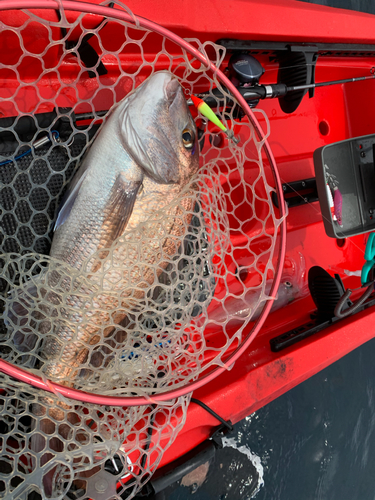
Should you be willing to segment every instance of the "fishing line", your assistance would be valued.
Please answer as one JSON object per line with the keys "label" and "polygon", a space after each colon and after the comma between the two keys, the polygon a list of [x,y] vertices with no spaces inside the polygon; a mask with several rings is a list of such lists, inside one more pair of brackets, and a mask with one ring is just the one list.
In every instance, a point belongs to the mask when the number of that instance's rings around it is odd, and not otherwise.
{"label": "fishing line", "polygon": [[[284,66],[280,67],[280,63],[274,63],[279,65],[278,66],[277,68],[269,68],[265,67],[266,74],[267,73],[273,71],[278,71],[281,69],[283,70],[288,69],[292,69],[306,67],[308,66],[315,67],[315,70],[320,69],[327,68],[330,66],[327,64],[319,65],[311,63],[305,63],[294,65],[288,66]],[[335,68],[345,69],[352,70],[364,70],[368,69],[368,65],[364,66],[360,66],[356,67],[343,65],[341,66],[335,65]],[[370,69],[370,73],[372,69],[373,71],[373,65]]]}
{"label": "fishing line", "polygon": [[52,130],[50,135],[47,135],[36,141],[32,144],[31,148],[13,158],[8,159],[1,162],[0,161],[0,166],[6,165],[7,164],[12,163],[28,155],[34,150],[34,151],[43,146],[47,143],[50,142],[53,144],[57,142],[59,137],[59,132],[56,130]]}
{"label": "fishing line", "polygon": [[[305,202],[306,205],[310,205],[317,213],[321,213],[321,214],[322,218],[326,220],[327,222],[331,223],[331,220],[324,216],[321,212],[321,210],[314,206],[311,202],[305,200],[307,199],[296,190],[287,182],[280,176],[280,180],[286,185]],[[353,244],[355,246],[364,254],[365,252],[360,247],[350,240]],[[339,233],[344,237],[342,238],[346,239],[346,236],[341,231]]]}
{"label": "fishing line", "polygon": [[[303,200],[305,204],[310,205],[315,211],[316,212],[321,214],[322,219],[323,219],[331,224],[331,220],[322,213],[321,210],[314,206],[311,202],[307,201],[306,200],[304,196],[302,195],[297,191],[287,182],[281,177],[280,173],[279,172],[280,178],[280,180],[286,185]],[[364,256],[365,252],[362,247],[360,247],[351,239],[349,240]],[[345,240],[347,238],[343,232],[338,230],[337,233],[341,235]],[[268,122],[268,128],[270,128],[270,124]],[[246,146],[246,149],[249,150],[248,146]],[[371,71],[372,75],[374,75],[375,74]],[[254,156],[254,160],[257,161],[257,160]],[[268,121],[268,116],[267,119]]]}

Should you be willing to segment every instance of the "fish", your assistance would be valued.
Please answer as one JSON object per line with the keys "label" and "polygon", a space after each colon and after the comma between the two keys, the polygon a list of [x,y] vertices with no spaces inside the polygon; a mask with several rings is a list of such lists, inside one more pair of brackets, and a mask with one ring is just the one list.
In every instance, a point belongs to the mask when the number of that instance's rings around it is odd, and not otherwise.
{"label": "fish", "polygon": [[[128,313],[141,306],[147,290],[157,279],[177,253],[194,213],[198,190],[194,177],[200,166],[198,134],[181,86],[176,78],[166,70],[153,74],[113,108],[82,162],[69,187],[57,216],[52,242],[49,265],[23,287],[17,289],[7,310],[8,317],[16,325],[16,317],[21,318],[21,325],[28,321],[22,332],[16,332],[14,338],[20,341],[19,351],[24,352],[37,348],[39,338],[44,339],[39,351],[44,363],[39,369],[46,378],[67,386],[73,386],[83,364],[87,362],[90,346],[95,346],[113,331],[114,327],[125,321]],[[53,421],[77,423],[75,415],[68,403],[44,396],[32,408],[33,415],[39,419],[39,430],[48,436],[56,428]],[[44,479],[44,488],[47,495],[51,495],[56,466],[51,465]],[[31,437],[31,449],[39,451],[44,447],[43,437],[39,432]],[[40,458],[40,466],[44,466],[50,459],[47,453]],[[68,429],[59,436],[67,440],[71,439]],[[64,446],[61,442],[54,452],[63,452]],[[32,327],[38,332],[32,334]]]}
{"label": "fish", "polygon": [[[66,194],[56,220],[50,255],[54,263],[58,262],[72,271],[70,276],[53,265],[40,277],[35,289],[28,292],[29,303],[47,320],[40,321],[39,332],[45,339],[42,350],[45,363],[42,369],[47,378],[66,385],[72,385],[80,367],[87,359],[89,348],[111,332],[141,300],[150,286],[168,264],[168,259],[175,254],[193,215],[197,188],[191,181],[199,168],[198,134],[181,86],[170,72],[162,71],[155,73],[130,94],[117,104],[86,155]],[[157,212],[168,218],[165,224],[146,222]],[[134,244],[134,238],[138,238],[142,253],[142,265],[136,265],[140,250]],[[87,299],[96,292],[95,305]],[[48,317],[55,317],[52,328]],[[143,233],[136,234],[138,227],[142,227]],[[17,305],[11,309],[17,316]],[[108,326],[101,332],[102,324]]]}

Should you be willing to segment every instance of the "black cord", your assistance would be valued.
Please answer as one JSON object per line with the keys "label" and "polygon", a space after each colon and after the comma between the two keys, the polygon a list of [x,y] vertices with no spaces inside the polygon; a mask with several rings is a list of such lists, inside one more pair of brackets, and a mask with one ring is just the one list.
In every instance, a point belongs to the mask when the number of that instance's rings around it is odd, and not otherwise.
{"label": "black cord", "polygon": [[[65,27],[61,26],[60,29],[62,38],[65,38],[67,34],[67,29]],[[61,14],[59,9],[56,9],[56,12],[59,23],[62,19]]]}
{"label": "black cord", "polygon": [[100,111],[95,111],[95,113],[90,112],[84,113],[79,113],[75,115],[75,120],[76,122],[81,121],[95,119],[100,117],[104,117],[108,112],[110,110],[102,110]]}
{"label": "black cord", "polygon": [[[65,38],[67,34],[67,30],[65,27],[61,27],[60,29],[62,37],[63,38]],[[56,9],[56,13],[58,18],[58,21],[61,21],[61,14],[59,9]],[[110,2],[108,5],[109,8],[114,8],[114,2]],[[89,40],[93,35],[94,34],[89,34],[85,41]],[[97,29],[100,25],[102,23],[100,23],[93,29]],[[107,23],[107,19],[105,19],[105,24]]]}
{"label": "black cord", "polygon": [[[95,33],[91,32],[84,35],[78,47],[77,48],[78,41],[67,40],[67,29],[61,25],[60,29],[62,38],[65,39],[65,48],[69,50],[74,49],[78,54],[84,66],[88,68],[96,66],[98,75],[102,76],[108,73],[108,72],[96,51],[88,42]],[[103,17],[102,21],[97,24],[92,30],[102,29],[108,22],[108,18]],[[90,78],[95,78],[96,76],[95,72],[88,70],[88,74]],[[56,10],[57,15],[59,22],[61,19],[61,15],[60,10]],[[109,8],[114,8],[114,2],[109,2]]]}
{"label": "black cord", "polygon": [[200,406],[209,413],[222,423],[223,425],[227,427],[229,431],[233,431],[233,426],[230,422],[223,419],[223,418],[201,401],[195,398],[191,398],[191,402],[192,402]]}
{"label": "black cord", "polygon": [[[230,431],[233,431],[233,427],[230,421],[226,421],[219,415],[204,403],[197,399],[191,397],[191,402],[197,404],[213,416]],[[147,458],[147,452],[151,443],[153,429],[152,425],[156,415],[156,411],[151,417],[150,425],[147,431],[147,441],[143,451],[143,455],[141,461],[141,467],[144,468]],[[129,488],[134,485],[136,479],[133,478],[121,487],[125,487],[125,490],[121,494],[118,490],[118,494],[125,500],[130,495]],[[156,409],[156,405],[152,405],[152,410]]]}

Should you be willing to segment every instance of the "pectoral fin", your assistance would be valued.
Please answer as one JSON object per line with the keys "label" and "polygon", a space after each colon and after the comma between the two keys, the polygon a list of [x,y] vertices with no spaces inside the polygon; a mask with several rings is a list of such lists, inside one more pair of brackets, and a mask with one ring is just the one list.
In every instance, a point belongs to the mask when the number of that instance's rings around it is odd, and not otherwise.
{"label": "pectoral fin", "polygon": [[102,264],[103,259],[109,254],[107,250],[118,237],[122,235],[125,230],[131,216],[138,192],[142,184],[141,181],[128,181],[124,175],[120,174],[117,178],[111,190],[108,203],[104,211],[105,217],[101,229],[100,241],[97,250],[100,250],[95,255],[92,263],[91,272],[95,272],[99,270]]}
{"label": "pectoral fin", "polygon": [[111,190],[109,202],[105,209],[105,219],[102,228],[102,233],[107,235],[106,236],[107,241],[105,246],[110,246],[113,242],[116,239],[123,234],[131,216],[137,196],[139,190],[142,184],[141,181],[130,181],[121,173],[117,178]]}

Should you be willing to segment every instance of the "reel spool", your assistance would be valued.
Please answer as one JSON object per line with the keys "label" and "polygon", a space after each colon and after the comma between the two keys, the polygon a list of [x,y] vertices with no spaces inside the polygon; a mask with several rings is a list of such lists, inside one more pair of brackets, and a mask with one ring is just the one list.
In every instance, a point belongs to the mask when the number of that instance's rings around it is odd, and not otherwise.
{"label": "reel spool", "polygon": [[[183,424],[191,392],[227,370],[254,340],[271,308],[280,282],[284,258],[286,223],[281,184],[271,150],[253,112],[219,68],[223,58],[222,47],[183,39],[146,19],[138,18],[116,3],[115,8],[78,2],[54,2],[4,2],[0,5],[1,41],[12,49],[0,56],[2,79],[10,84],[2,86],[0,110],[5,121],[0,132],[1,218],[3,232],[0,280],[5,321],[2,327],[0,418],[5,441],[0,466],[7,476],[0,489],[13,498],[28,498],[34,491],[43,498],[131,498],[148,479]],[[96,342],[85,346],[86,357],[73,381],[68,378],[47,379],[45,375],[49,362],[42,352],[46,337],[40,324],[50,322],[49,335],[55,335],[59,319],[78,290],[94,312],[106,277],[105,265],[95,280],[48,256],[59,201],[109,109],[156,71],[167,69],[178,78],[187,96],[206,91],[219,87],[232,103],[234,97],[247,118],[238,124],[225,106],[215,111],[240,141],[217,140],[217,131],[194,113],[200,134],[200,169],[194,182],[194,205],[189,226],[179,240],[175,256],[161,274],[142,294],[122,325],[115,324],[110,313],[98,330]],[[47,301],[57,288],[48,288],[52,271],[71,283],[74,294],[61,293],[59,305]],[[140,230],[136,228],[118,248],[135,248],[133,258],[141,269],[145,266]],[[267,158],[279,199],[280,215],[275,215],[262,158]],[[142,227],[168,226],[166,211],[156,212]],[[239,320],[232,311],[248,303],[248,313]],[[263,305],[260,317],[250,329],[251,316]],[[61,364],[66,346],[59,338]],[[116,248],[104,258],[116,261]],[[118,290],[118,307],[123,306],[123,298]],[[30,284],[35,285],[36,295],[29,294]],[[79,288],[89,281],[91,289]]]}

